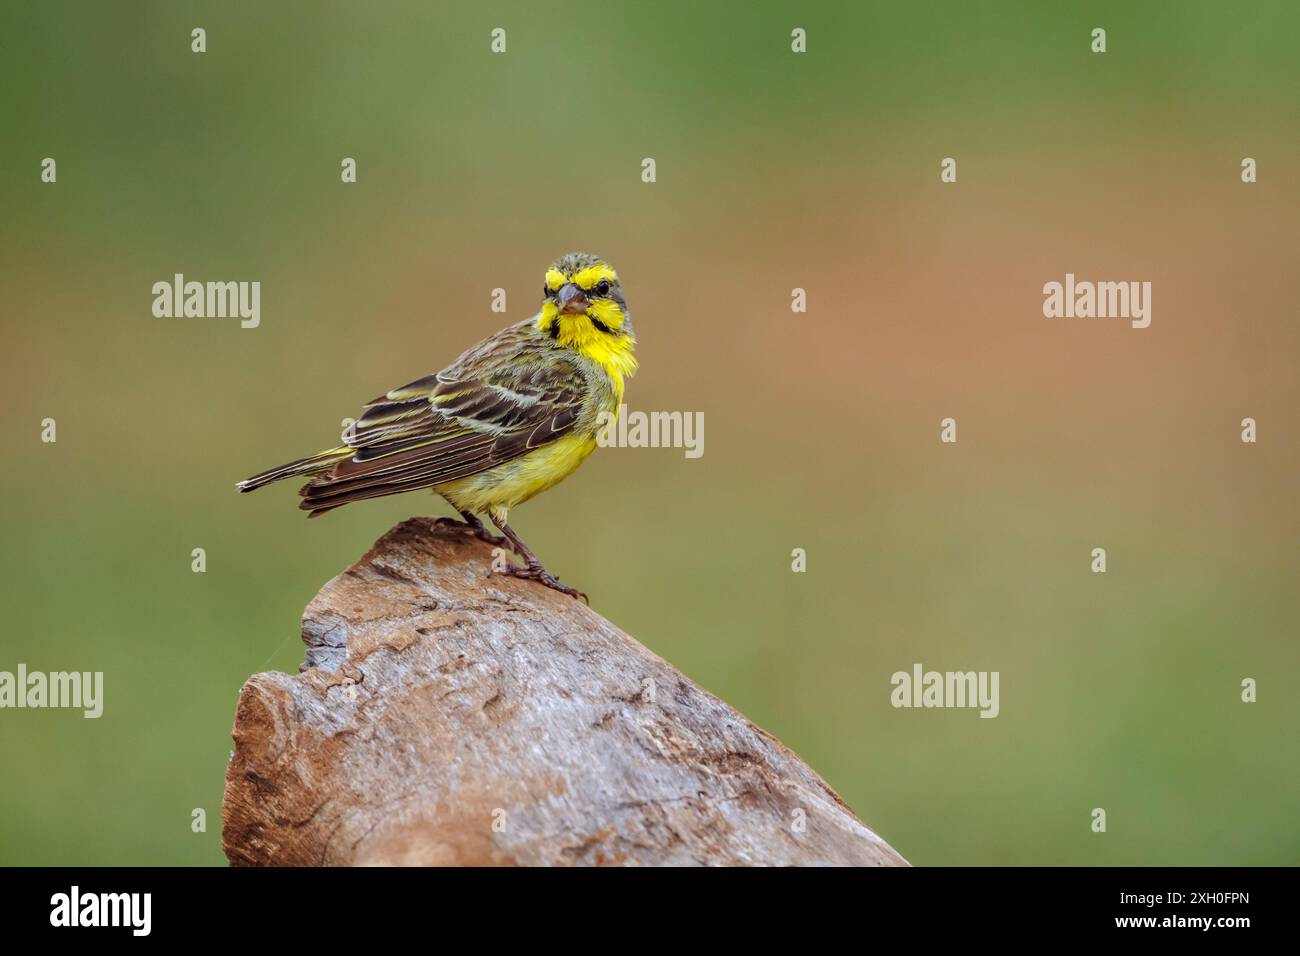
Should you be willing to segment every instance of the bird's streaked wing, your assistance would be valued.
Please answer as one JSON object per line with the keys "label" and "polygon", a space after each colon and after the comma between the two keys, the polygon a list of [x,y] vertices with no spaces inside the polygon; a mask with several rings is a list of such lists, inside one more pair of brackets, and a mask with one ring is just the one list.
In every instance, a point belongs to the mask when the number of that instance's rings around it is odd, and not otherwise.
{"label": "bird's streaked wing", "polygon": [[531,341],[524,326],[514,326],[479,344],[446,369],[390,391],[369,403],[363,415],[344,433],[343,440],[355,454],[303,487],[301,508],[317,513],[352,501],[427,487],[473,475],[515,458],[571,432],[581,411],[585,383],[579,367],[543,344]]}

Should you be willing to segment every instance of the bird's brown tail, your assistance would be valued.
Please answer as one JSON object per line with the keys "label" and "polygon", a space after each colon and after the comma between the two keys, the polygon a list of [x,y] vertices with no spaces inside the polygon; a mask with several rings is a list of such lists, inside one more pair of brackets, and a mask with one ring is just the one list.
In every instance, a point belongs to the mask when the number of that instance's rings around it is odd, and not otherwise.
{"label": "bird's brown tail", "polygon": [[288,477],[316,474],[326,470],[341,461],[352,456],[355,451],[346,445],[303,459],[293,461],[255,475],[236,484],[237,489],[242,493],[251,491],[269,483]]}

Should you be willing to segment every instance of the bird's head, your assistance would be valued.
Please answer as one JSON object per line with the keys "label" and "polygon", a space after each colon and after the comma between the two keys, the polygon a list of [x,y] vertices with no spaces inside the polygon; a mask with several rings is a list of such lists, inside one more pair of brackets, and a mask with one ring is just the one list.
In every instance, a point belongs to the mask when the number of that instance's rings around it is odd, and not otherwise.
{"label": "bird's head", "polygon": [[617,274],[614,269],[599,257],[586,253],[570,253],[561,257],[552,264],[545,274],[542,309],[537,319],[537,327],[562,346],[573,349],[596,361],[613,374],[617,371],[620,378],[635,371],[636,363],[631,354],[635,341],[630,317]]}

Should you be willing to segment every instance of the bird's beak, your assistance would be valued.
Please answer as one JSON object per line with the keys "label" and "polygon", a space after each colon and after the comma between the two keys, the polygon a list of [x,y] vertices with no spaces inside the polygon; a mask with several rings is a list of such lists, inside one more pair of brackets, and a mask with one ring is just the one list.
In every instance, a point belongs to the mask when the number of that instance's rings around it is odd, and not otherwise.
{"label": "bird's beak", "polygon": [[568,283],[557,292],[557,301],[560,311],[565,314],[578,314],[585,313],[589,304],[585,293],[579,286],[573,283]]}

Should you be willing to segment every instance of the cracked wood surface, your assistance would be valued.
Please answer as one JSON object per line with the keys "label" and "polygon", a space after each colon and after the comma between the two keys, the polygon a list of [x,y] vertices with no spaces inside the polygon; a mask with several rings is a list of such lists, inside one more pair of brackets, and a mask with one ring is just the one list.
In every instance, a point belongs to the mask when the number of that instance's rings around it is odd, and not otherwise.
{"label": "cracked wood surface", "polygon": [[420,517],[404,522],[380,539],[358,563],[326,584],[306,609],[302,625],[308,655],[301,674],[263,673],[252,676],[241,690],[233,731],[236,749],[227,771],[223,813],[224,852],[234,865],[697,865],[907,865],[897,853],[862,823],[824,781],[785,746],[578,601],[530,582],[488,575],[490,546]]}

